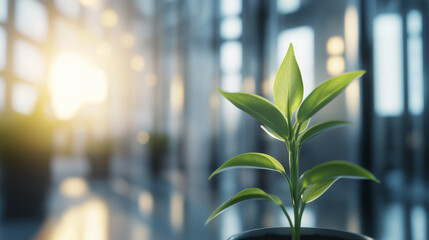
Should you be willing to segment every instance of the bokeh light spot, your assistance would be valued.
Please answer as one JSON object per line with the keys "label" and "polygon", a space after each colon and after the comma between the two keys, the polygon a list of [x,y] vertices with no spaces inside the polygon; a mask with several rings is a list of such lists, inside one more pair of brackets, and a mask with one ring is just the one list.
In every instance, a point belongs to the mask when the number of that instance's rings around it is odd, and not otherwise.
{"label": "bokeh light spot", "polygon": [[100,18],[100,20],[101,24],[105,27],[111,28],[116,26],[118,22],[118,18],[117,14],[114,10],[110,9],[106,9],[101,13]]}
{"label": "bokeh light spot", "polygon": [[341,56],[332,56],[328,58],[327,63],[327,72],[331,75],[337,75],[343,73],[345,69],[345,62],[343,57]]}
{"label": "bokeh light spot", "polygon": [[142,144],[146,144],[148,143],[150,139],[150,135],[145,131],[141,131],[137,133],[137,137],[136,138],[138,142],[138,143]]}
{"label": "bokeh light spot", "polygon": [[340,55],[344,53],[344,42],[342,38],[338,36],[334,36],[330,38],[329,37],[327,44],[327,53],[331,55]]}
{"label": "bokeh light spot", "polygon": [[71,177],[62,181],[60,188],[61,194],[67,197],[74,198],[78,198],[84,196],[88,191],[88,187],[87,183],[84,179],[77,177]]}
{"label": "bokeh light spot", "polygon": [[131,61],[130,63],[132,70],[138,72],[142,70],[143,70],[145,63],[143,57],[137,54],[136,54],[131,57]]}

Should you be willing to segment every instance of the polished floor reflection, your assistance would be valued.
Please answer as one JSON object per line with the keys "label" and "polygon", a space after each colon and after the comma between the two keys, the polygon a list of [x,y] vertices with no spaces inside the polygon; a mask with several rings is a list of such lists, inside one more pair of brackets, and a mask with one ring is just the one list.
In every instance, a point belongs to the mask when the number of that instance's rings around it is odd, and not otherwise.
{"label": "polished floor reflection", "polygon": [[177,190],[170,193],[164,191],[171,198],[164,198],[160,192],[156,200],[150,191],[129,183],[124,180],[113,180],[110,184],[100,181],[94,181],[88,182],[82,178],[73,177],[64,179],[57,187],[53,187],[49,201],[48,213],[45,219],[40,221],[36,219],[22,220],[6,220],[0,226],[0,239],[26,239],[49,240],[92,240],[125,239],[137,240],[152,239],[181,239],[184,232],[184,195]]}

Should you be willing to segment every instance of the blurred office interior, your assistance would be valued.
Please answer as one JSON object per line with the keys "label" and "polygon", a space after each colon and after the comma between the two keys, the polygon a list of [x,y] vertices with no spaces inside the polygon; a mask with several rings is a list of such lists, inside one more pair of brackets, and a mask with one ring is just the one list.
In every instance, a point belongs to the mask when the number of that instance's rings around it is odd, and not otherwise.
{"label": "blurred office interior", "polygon": [[272,101],[272,87],[276,72],[289,44],[293,43],[305,86],[305,95],[324,80],[347,71],[365,69],[367,73],[312,119],[310,125],[332,119],[350,120],[354,125],[333,130],[308,142],[302,149],[301,166],[303,170],[328,160],[347,160],[361,165],[375,173],[382,183],[345,180],[338,181],[325,195],[307,207],[303,221],[303,226],[331,228],[363,233],[381,240],[429,240],[429,155],[428,100],[429,96],[428,73],[429,2],[425,0],[81,0],[0,0],[0,239],[80,240],[139,239],[167,240],[224,239],[238,232],[255,228],[288,225],[282,212],[269,202],[251,201],[235,206],[206,226],[205,220],[217,206],[245,187],[258,187],[282,197],[289,207],[288,189],[279,174],[250,169],[225,172],[208,181],[211,172],[231,157],[248,151],[269,153],[286,164],[287,156],[284,144],[267,136],[260,128],[260,124],[220,97],[216,90],[241,91],[263,95]]}

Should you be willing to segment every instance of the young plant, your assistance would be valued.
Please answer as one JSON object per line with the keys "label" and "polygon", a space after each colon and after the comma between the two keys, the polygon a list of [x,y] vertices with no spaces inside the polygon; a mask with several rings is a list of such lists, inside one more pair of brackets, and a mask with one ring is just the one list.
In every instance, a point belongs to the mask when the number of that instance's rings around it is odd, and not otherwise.
{"label": "young plant", "polygon": [[[276,75],[273,92],[275,105],[266,99],[259,96],[247,93],[230,93],[219,90],[222,95],[237,107],[258,120],[262,123],[261,128],[270,136],[281,141],[285,142],[288,152],[289,173],[287,173],[281,163],[272,157],[262,153],[247,153],[231,158],[211,174],[210,179],[221,171],[237,167],[247,167],[271,170],[278,172],[283,175],[289,187],[293,210],[294,222],[290,216],[279,197],[269,194],[258,188],[250,188],[243,190],[216,209],[208,219],[206,224],[230,206],[251,199],[259,199],[271,201],[278,205],[286,217],[291,229],[292,240],[300,240],[301,221],[306,204],[310,203],[320,196],[336,181],[341,178],[367,179],[379,182],[375,176],[363,168],[354,164],[343,161],[330,161],[316,166],[300,175],[299,166],[299,155],[302,144],[325,131],[349,123],[344,121],[327,121],[313,126],[307,129],[310,118],[344,90],[353,80],[362,76],[366,71],[348,72],[332,78],[321,84],[311,92],[303,102],[303,84],[299,67],[296,61],[292,44],[290,44],[288,51]],[[295,112],[295,121],[292,117]]]}

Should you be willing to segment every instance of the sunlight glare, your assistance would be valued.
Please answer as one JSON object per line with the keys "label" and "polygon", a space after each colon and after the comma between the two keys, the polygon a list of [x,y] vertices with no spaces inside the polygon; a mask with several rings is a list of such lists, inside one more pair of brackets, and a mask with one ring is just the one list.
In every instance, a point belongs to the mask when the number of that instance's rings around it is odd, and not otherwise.
{"label": "sunlight glare", "polygon": [[83,218],[85,223],[84,227],[83,236],[83,240],[108,240],[108,211],[106,203],[98,199],[94,199],[87,202],[83,206],[83,214],[85,215]]}
{"label": "sunlight glare", "polygon": [[94,66],[76,54],[68,53],[63,53],[54,60],[50,74],[49,85],[52,101],[53,109],[56,116],[61,119],[69,119],[73,117],[85,103],[99,103],[104,101],[107,96],[108,88],[107,75],[100,69]]}
{"label": "sunlight glare", "polygon": [[109,216],[107,204],[97,197],[78,205],[67,209],[56,224],[55,227],[50,235],[49,240],[73,240],[77,239],[86,240],[108,240],[108,224]]}

